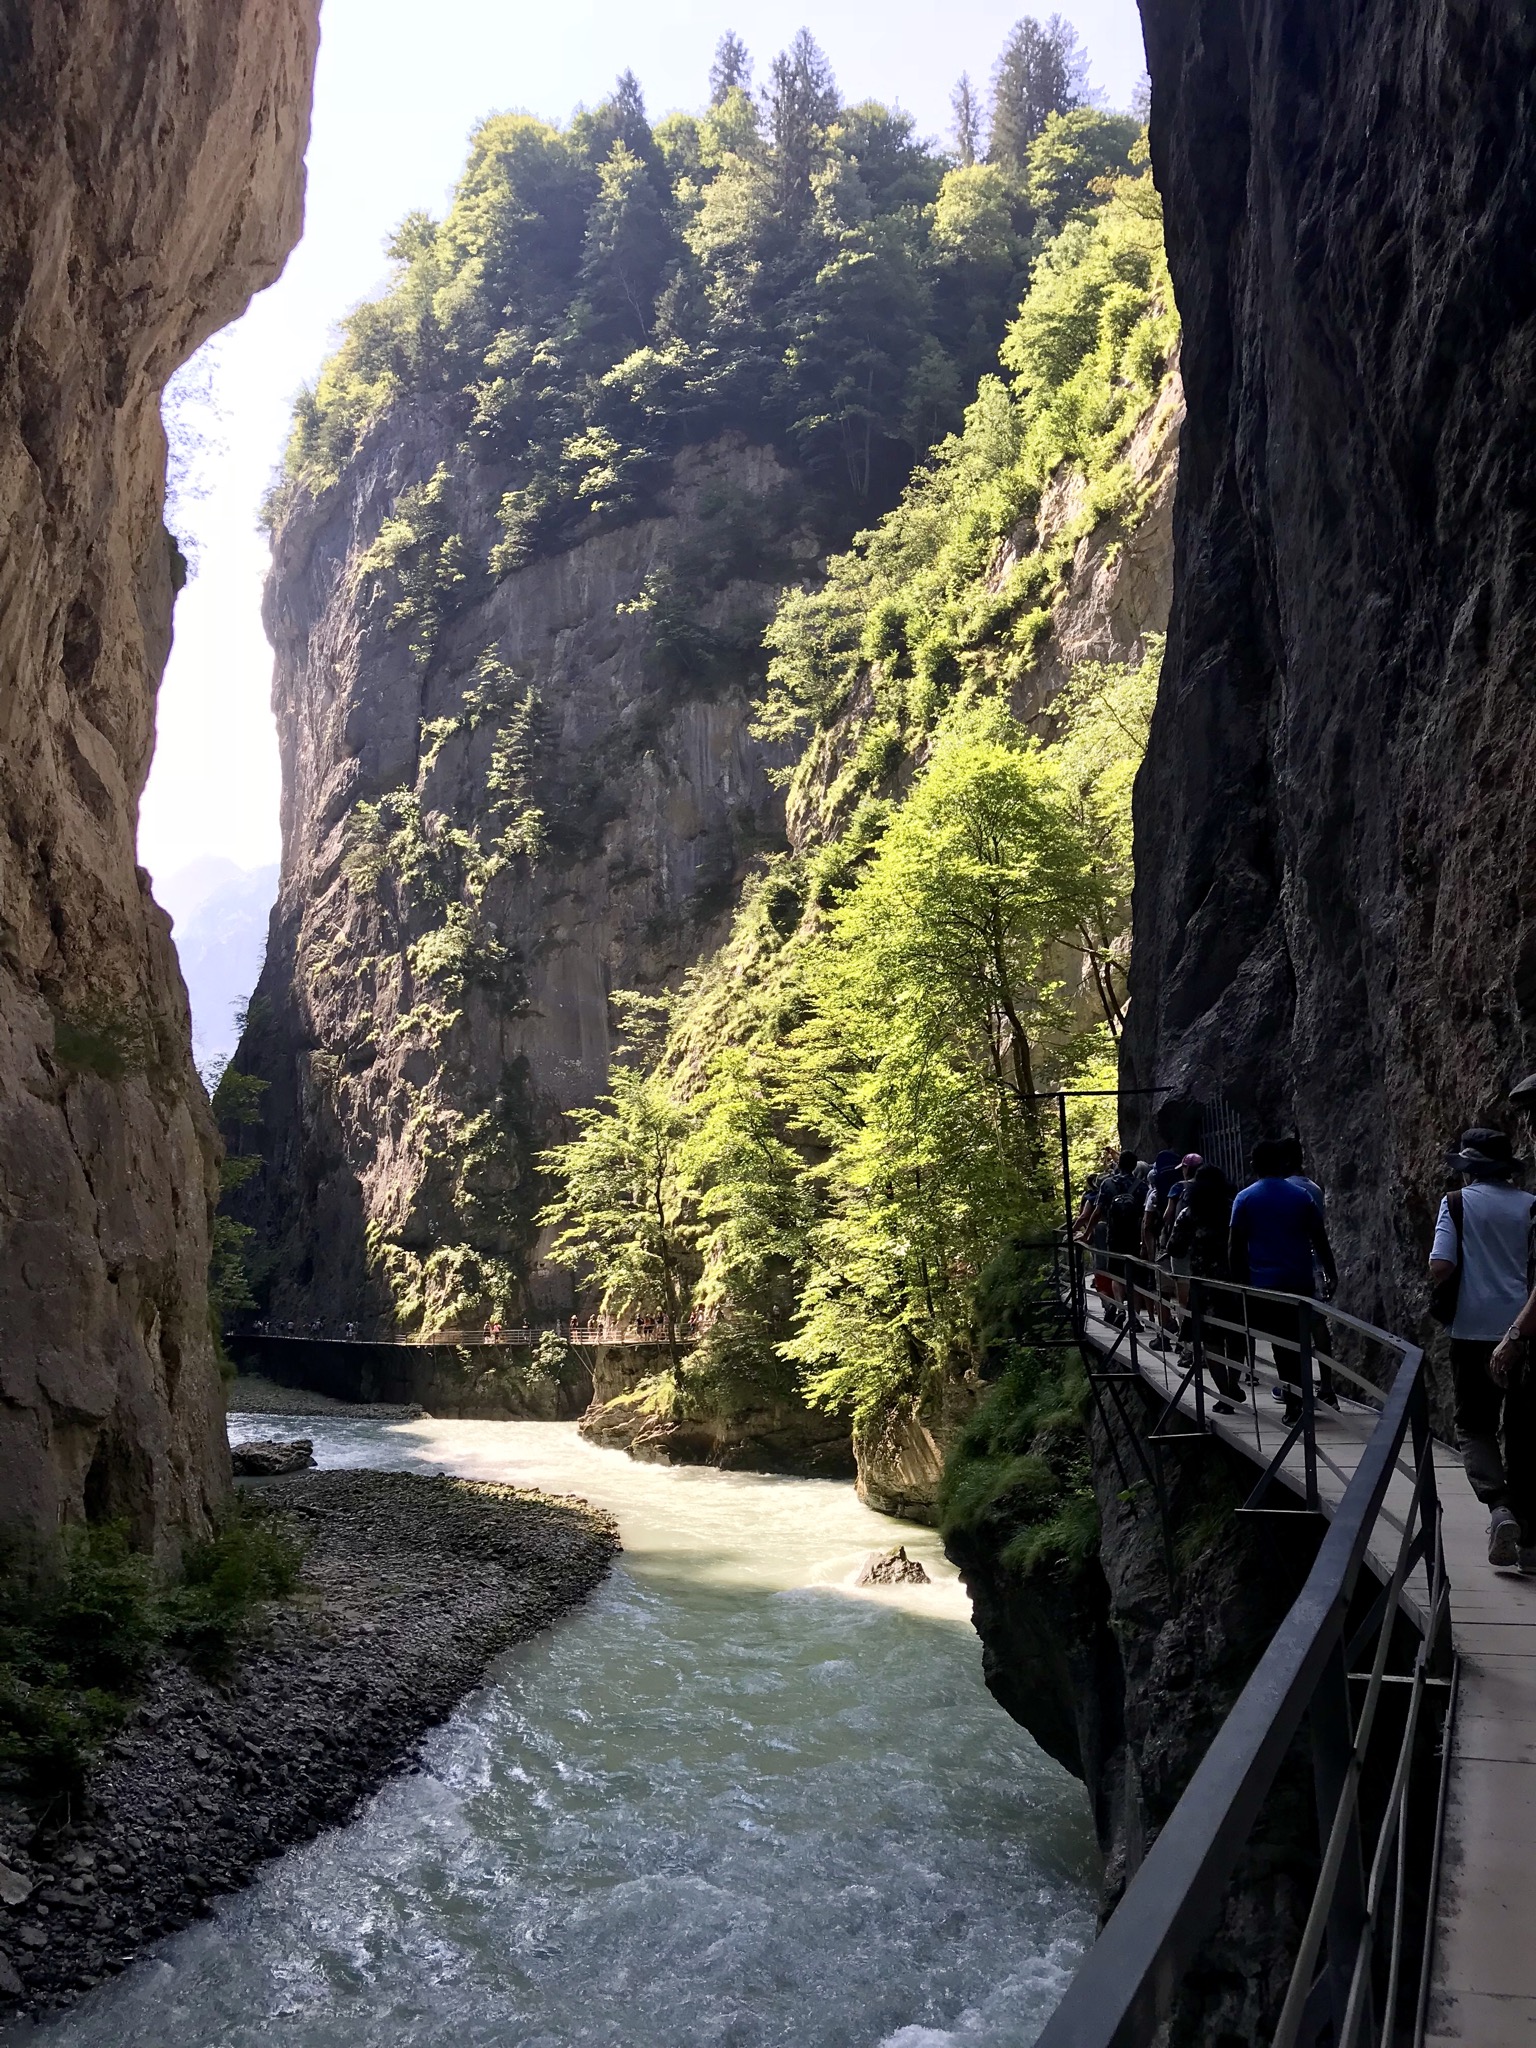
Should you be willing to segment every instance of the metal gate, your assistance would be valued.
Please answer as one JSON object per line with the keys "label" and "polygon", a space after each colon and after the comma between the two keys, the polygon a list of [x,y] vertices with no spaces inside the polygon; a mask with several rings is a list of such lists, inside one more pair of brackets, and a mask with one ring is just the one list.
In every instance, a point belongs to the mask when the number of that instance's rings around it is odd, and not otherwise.
{"label": "metal gate", "polygon": [[1223,1097],[1219,1095],[1212,1100],[1199,1105],[1201,1120],[1201,1155],[1208,1162],[1217,1165],[1235,1186],[1242,1187],[1247,1179],[1247,1147],[1242,1117]]}

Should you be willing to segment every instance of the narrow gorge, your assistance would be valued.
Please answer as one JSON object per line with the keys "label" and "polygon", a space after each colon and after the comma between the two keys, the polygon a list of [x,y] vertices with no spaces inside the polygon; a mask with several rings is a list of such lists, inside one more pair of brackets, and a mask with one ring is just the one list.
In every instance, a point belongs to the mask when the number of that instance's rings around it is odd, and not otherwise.
{"label": "narrow gorge", "polygon": [[[166,382],[280,273],[302,227],[321,0],[21,1],[0,24],[0,665],[0,2013],[63,2048],[197,2048],[280,2030],[310,2048],[378,2040],[1012,2048],[1036,2039],[1159,1842],[1378,1459],[1372,1521],[1426,1531],[1399,1573],[1361,1550],[1329,1607],[1328,1671],[1287,1725],[1200,1935],[1114,2037],[1178,2048],[1273,2039],[1283,2002],[1344,2006],[1342,1913],[1308,1949],[1311,1901],[1391,1784],[1405,1786],[1398,1896],[1458,1912],[1476,1817],[1445,1818],[1487,1630],[1536,1636],[1512,1604],[1536,1558],[1500,1566],[1451,1451],[1457,1391],[1423,1278],[1451,1140],[1490,1123],[1530,1150],[1513,1085],[1536,1065],[1536,875],[1520,812],[1536,409],[1536,20],[1520,1],[1138,0],[1150,78],[1115,112],[1069,22],[1021,19],[940,142],[894,99],[856,99],[806,29],[764,67],[727,31],[688,112],[655,113],[629,69],[559,120],[489,106],[575,98],[493,70],[443,203],[395,222],[378,282],[317,347],[262,509],[283,848],[267,951],[233,1057],[199,1076],[175,945],[138,834],[175,605],[197,548],[166,499]],[[1088,1182],[1116,1156],[1206,1152],[1242,1182],[1253,1138],[1296,1134],[1333,1250],[1300,1280],[1248,1288],[1224,1182],[1215,1279],[1245,1320],[1207,1352],[1208,1272],[1164,1248],[1143,1319]],[[1393,1778],[1359,1762],[1379,1691],[1438,1689]],[[1332,1740],[1359,1811],[1331,1865],[1321,1791]],[[1448,1503],[1503,1577],[1441,1579]],[[1417,2039],[1470,2035],[1426,1975]],[[337,51],[357,48],[358,0],[327,0]],[[1376,1581],[1387,1647],[1359,1707]],[[1122,1192],[1138,1248],[1155,1251],[1141,1182]]]}

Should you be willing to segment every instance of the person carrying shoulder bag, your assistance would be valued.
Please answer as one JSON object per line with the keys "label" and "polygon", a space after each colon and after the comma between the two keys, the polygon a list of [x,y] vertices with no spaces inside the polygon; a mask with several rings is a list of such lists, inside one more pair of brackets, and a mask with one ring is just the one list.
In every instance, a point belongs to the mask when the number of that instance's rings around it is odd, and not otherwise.
{"label": "person carrying shoulder bag", "polygon": [[1529,1296],[1531,1237],[1536,1198],[1514,1184],[1524,1162],[1514,1157],[1509,1139],[1502,1131],[1482,1127],[1466,1130],[1447,1160],[1466,1185],[1442,1199],[1430,1258],[1431,1314],[1448,1328],[1458,1442],[1472,1491],[1490,1510],[1488,1553],[1490,1565],[1536,1574],[1536,1388],[1520,1363],[1523,1334],[1536,1331],[1536,1293]]}

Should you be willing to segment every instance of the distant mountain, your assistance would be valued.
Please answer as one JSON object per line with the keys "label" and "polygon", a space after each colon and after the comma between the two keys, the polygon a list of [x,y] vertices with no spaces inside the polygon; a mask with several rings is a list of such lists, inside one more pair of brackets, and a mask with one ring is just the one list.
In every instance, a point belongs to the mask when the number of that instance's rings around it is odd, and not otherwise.
{"label": "distant mountain", "polygon": [[157,897],[173,918],[175,941],[191,1004],[194,1057],[205,1075],[213,1063],[232,1054],[239,1038],[236,1015],[253,991],[264,957],[269,913],[276,895],[279,871],[276,864],[245,870],[223,856],[204,856],[155,886]]}

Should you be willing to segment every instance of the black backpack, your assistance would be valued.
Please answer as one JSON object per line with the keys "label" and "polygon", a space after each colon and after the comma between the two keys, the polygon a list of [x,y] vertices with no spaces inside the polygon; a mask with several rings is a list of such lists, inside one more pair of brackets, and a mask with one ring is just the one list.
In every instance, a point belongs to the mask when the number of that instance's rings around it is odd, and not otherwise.
{"label": "black backpack", "polygon": [[1105,1184],[1104,1195],[1108,1198],[1105,1213],[1108,1250],[1122,1254],[1139,1252],[1145,1196],[1142,1186],[1131,1176],[1117,1173]]}

